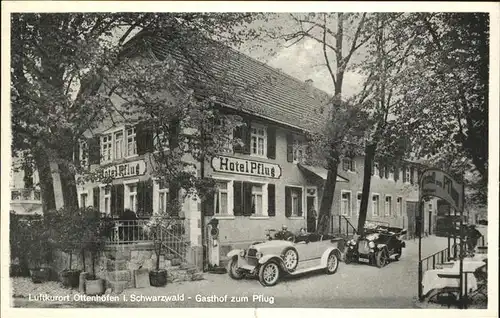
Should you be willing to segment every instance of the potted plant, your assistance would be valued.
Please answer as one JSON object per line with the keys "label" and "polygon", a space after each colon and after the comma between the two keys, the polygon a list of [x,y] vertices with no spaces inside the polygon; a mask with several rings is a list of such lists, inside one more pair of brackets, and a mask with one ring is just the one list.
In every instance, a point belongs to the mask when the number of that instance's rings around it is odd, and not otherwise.
{"label": "potted plant", "polygon": [[151,286],[160,287],[167,285],[167,269],[160,269],[160,257],[163,253],[164,244],[166,243],[167,235],[166,236],[167,231],[171,231],[179,219],[171,217],[173,215],[177,215],[181,208],[180,202],[176,200],[172,200],[164,211],[154,214],[146,225],[145,230],[153,241],[154,245],[154,251],[156,255],[156,261],[155,268],[149,272],[149,278]]}
{"label": "potted plant", "polygon": [[102,295],[105,291],[105,287],[104,280],[96,276],[96,260],[99,254],[101,253],[105,246],[106,238],[105,234],[106,226],[105,222],[102,222],[99,216],[99,213],[91,208],[88,208],[89,212],[82,216],[82,224],[84,224],[84,231],[82,237],[82,255],[85,255],[85,251],[89,251],[91,256],[92,272],[85,281],[85,293],[88,295]]}

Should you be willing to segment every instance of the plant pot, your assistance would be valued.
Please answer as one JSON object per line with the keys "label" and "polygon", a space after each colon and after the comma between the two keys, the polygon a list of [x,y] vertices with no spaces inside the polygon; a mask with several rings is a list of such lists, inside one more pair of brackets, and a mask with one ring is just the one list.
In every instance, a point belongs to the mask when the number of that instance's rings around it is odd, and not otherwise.
{"label": "plant pot", "polygon": [[81,271],[79,270],[64,270],[60,272],[60,280],[63,286],[66,287],[70,288],[74,288],[78,287],[79,283],[79,276]]}
{"label": "plant pot", "polygon": [[45,268],[41,267],[43,268],[38,268],[30,269],[30,273],[32,280],[33,283],[42,283],[48,281],[50,277],[50,270],[49,268]]}
{"label": "plant pot", "polygon": [[88,295],[100,295],[104,294],[105,290],[105,286],[104,281],[103,279],[87,279],[85,282],[85,294]]}
{"label": "plant pot", "polygon": [[166,285],[167,283],[167,270],[162,269],[164,270],[153,270],[149,272],[150,285],[156,287],[162,287]]}

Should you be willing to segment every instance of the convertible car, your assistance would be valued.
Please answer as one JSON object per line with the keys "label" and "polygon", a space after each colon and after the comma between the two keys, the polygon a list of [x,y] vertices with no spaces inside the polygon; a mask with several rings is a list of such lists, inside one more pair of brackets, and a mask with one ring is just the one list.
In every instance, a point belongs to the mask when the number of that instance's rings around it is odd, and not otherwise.
{"label": "convertible car", "polygon": [[246,275],[258,275],[260,283],[264,286],[272,286],[276,284],[281,277],[288,275],[296,275],[311,271],[323,269],[328,274],[333,274],[337,271],[344,243],[343,239],[328,235],[323,235],[312,233],[290,237],[286,240],[280,239],[275,239],[264,242],[257,242],[250,245],[248,249],[237,249],[230,251],[227,255],[230,260],[228,267],[228,272],[230,277],[236,280],[243,278]]}

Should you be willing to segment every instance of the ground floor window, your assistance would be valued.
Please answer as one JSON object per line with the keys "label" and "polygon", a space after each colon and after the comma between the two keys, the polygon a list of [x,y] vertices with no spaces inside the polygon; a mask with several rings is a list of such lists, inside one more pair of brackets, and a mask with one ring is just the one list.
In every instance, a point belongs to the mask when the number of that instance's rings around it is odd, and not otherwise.
{"label": "ground floor window", "polygon": [[388,195],[386,195],[385,198],[385,216],[391,216],[392,214],[392,197]]}
{"label": "ground floor window", "polygon": [[79,206],[83,208],[87,207],[88,205],[88,194],[87,192],[83,192],[79,194]]}
{"label": "ground floor window", "polygon": [[225,182],[217,181],[216,186],[217,191],[214,195],[215,205],[215,215],[228,215],[229,213],[228,205],[229,195],[229,189],[228,182]]}
{"label": "ground floor window", "polygon": [[377,194],[373,194],[372,197],[372,215],[374,216],[378,216],[380,215],[379,210],[379,195]]}
{"label": "ground floor window", "polygon": [[135,212],[137,211],[137,184],[135,183],[133,184],[131,184],[127,185],[128,194],[127,196],[128,206],[127,208]]}
{"label": "ground floor window", "polygon": [[403,216],[403,202],[402,197],[398,197],[397,200],[396,207],[397,213],[400,215],[398,216]]}
{"label": "ground floor window", "polygon": [[[232,181],[233,187],[232,186],[233,194],[232,203],[234,215],[236,216],[240,215],[249,216],[268,216],[269,207],[264,208],[266,203],[268,194],[267,189],[268,185],[264,184],[238,181]],[[222,189],[218,198],[222,201],[226,197],[224,194],[224,189]],[[220,209],[224,208],[223,204],[219,205]],[[227,207],[232,205],[228,202]]]}
{"label": "ground floor window", "polygon": [[257,215],[262,215],[263,207],[263,196],[262,185],[257,184],[253,184],[255,185],[252,185],[252,214]]}
{"label": "ground floor window", "polygon": [[342,191],[341,194],[341,214],[345,216],[350,216],[351,214],[351,192],[346,191]]}
{"label": "ground floor window", "polygon": [[158,194],[158,212],[161,213],[165,213],[168,204],[169,198],[169,193],[168,188],[160,188]]}
{"label": "ground floor window", "polygon": [[303,215],[302,202],[303,198],[302,193],[302,188],[298,187],[294,187],[286,186],[285,189],[285,212],[287,217],[302,217]]}
{"label": "ground floor window", "polygon": [[105,186],[103,192],[104,192],[103,199],[104,197],[102,211],[104,211],[105,214],[110,214],[111,212],[111,190],[109,186]]}

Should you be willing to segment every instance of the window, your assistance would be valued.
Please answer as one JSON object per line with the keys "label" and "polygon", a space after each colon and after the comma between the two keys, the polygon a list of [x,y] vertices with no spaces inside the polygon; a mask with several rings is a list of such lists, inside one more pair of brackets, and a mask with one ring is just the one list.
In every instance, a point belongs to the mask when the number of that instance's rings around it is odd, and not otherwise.
{"label": "window", "polygon": [[379,216],[379,195],[377,194],[373,195],[372,196],[372,215],[375,216]]}
{"label": "window", "polygon": [[301,163],[304,161],[305,157],[305,151],[303,143],[299,140],[295,139],[294,141],[293,150],[293,162],[296,163]]}
{"label": "window", "polygon": [[35,189],[34,192],[34,200],[41,200],[41,194],[40,190]]}
{"label": "window", "polygon": [[398,197],[397,200],[397,206],[396,204],[397,213],[400,215],[398,216],[403,216],[403,204],[402,197]]}
{"label": "window", "polygon": [[379,176],[380,172],[379,170],[379,166],[378,162],[376,162],[373,164],[373,168],[372,175]]}
{"label": "window", "polygon": [[266,156],[267,144],[267,135],[266,128],[262,126],[256,126],[252,125],[251,130],[251,154],[259,156]]}
{"label": "window", "polygon": [[394,167],[391,166],[388,168],[389,174],[388,178],[391,180],[395,180],[394,173]]}
{"label": "window", "polygon": [[109,214],[111,211],[111,191],[109,186],[105,186],[107,187],[104,187],[104,197],[103,195],[104,201],[104,205],[102,210],[103,210],[105,214]]}
{"label": "window", "polygon": [[121,159],[123,156],[123,132],[121,131],[114,133],[114,159]]}
{"label": "window", "polygon": [[137,212],[137,184],[133,183],[135,184],[131,184],[127,185],[128,190],[128,194],[126,199],[128,204],[127,208],[133,211]]}
{"label": "window", "polygon": [[385,197],[385,216],[391,216],[392,212],[392,197],[387,195]]}
{"label": "window", "polygon": [[17,190],[12,190],[11,193],[11,200],[14,201],[21,200],[21,191]]}
{"label": "window", "polygon": [[348,216],[352,215],[351,214],[351,193],[346,191],[342,191],[341,194],[341,215]]}
{"label": "window", "polygon": [[262,185],[259,185],[255,184],[253,185],[252,186],[252,214],[257,215],[262,215],[263,207],[263,198]]}
{"label": "window", "polygon": [[168,204],[169,200],[169,189],[167,188],[162,184],[160,184],[160,188],[158,194],[158,212],[160,213],[164,213]]}
{"label": "window", "polygon": [[169,141],[168,139],[163,132],[159,132],[161,133],[155,133],[153,140],[155,150],[158,151],[160,151],[167,150],[169,146]]}
{"label": "window", "polygon": [[136,128],[135,127],[131,127],[131,128],[126,129],[127,135],[127,156],[133,156],[137,154],[136,132]]}
{"label": "window", "polygon": [[389,166],[385,166],[384,169],[384,176],[386,179],[390,179],[391,178],[390,175],[390,168]]}
{"label": "window", "polygon": [[80,207],[87,207],[88,199],[88,193],[80,193]]}
{"label": "window", "polygon": [[411,176],[409,167],[405,167],[403,171],[403,182],[410,182],[410,176]]}
{"label": "window", "polygon": [[286,216],[291,217],[303,217],[302,204],[302,188],[298,187],[285,187],[285,201],[286,199],[285,208]]}
{"label": "window", "polygon": [[108,134],[101,137],[101,150],[102,160],[103,162],[107,162],[112,160],[112,134]]}
{"label": "window", "polygon": [[[215,194],[214,193],[215,199],[215,215],[227,215],[229,214],[228,207],[228,196],[229,198],[228,191],[228,183],[226,182],[217,182],[216,185],[217,190]],[[253,195],[253,189],[252,191],[252,197]],[[252,209],[252,213],[255,213],[253,212],[253,207]],[[261,196],[261,201],[262,199],[262,194]]]}
{"label": "window", "polygon": [[362,194],[363,193],[359,192],[357,194],[357,203],[358,215],[360,212],[361,204]]}
{"label": "window", "polygon": [[342,166],[344,171],[348,171],[353,172],[355,171],[355,161],[351,158],[345,158],[343,159],[342,160]]}

